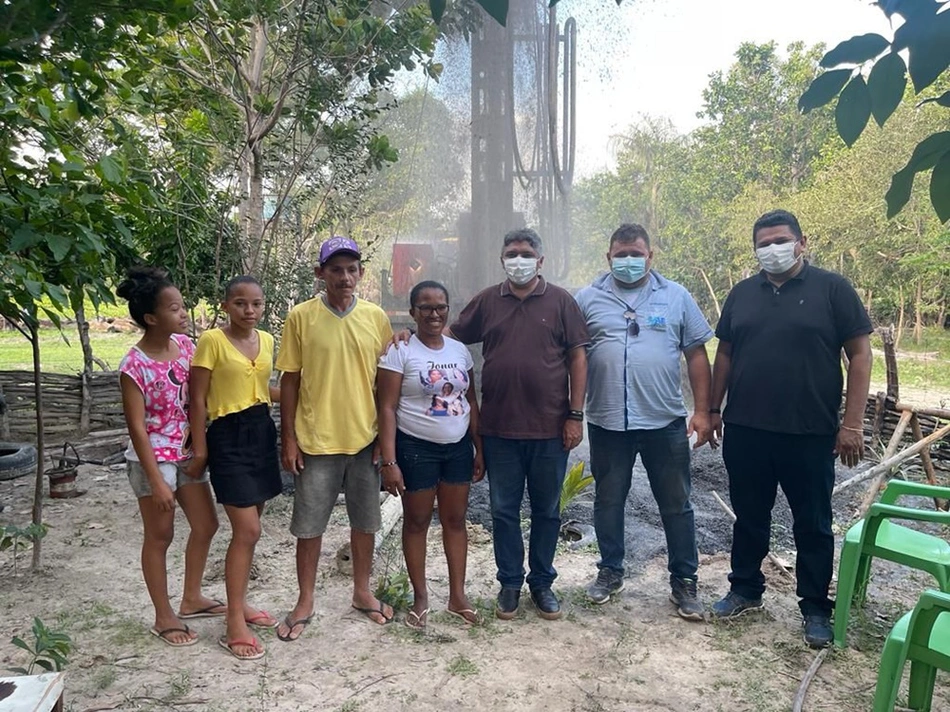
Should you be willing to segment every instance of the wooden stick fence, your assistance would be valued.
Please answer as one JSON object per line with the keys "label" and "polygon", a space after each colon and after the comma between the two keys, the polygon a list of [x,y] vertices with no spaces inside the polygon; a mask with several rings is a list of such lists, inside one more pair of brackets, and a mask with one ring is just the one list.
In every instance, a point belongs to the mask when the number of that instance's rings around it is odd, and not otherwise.
{"label": "wooden stick fence", "polygon": [[[41,379],[44,401],[45,433],[55,441],[61,441],[68,436],[81,436],[93,431],[113,429],[124,425],[121,397],[117,372],[96,372],[89,376],[82,374],[72,375],[43,373]],[[32,371],[0,371],[0,390],[6,402],[7,410],[0,425],[0,430],[16,441],[35,441],[34,377]]]}

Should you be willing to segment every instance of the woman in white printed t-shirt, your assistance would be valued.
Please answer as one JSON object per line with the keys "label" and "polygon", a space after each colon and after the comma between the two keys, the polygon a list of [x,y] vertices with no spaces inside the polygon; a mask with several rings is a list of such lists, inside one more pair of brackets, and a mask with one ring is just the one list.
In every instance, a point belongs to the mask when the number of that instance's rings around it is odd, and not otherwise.
{"label": "woman in white printed t-shirt", "polygon": [[388,492],[402,497],[404,513],[402,539],[408,574],[414,590],[414,601],[405,621],[410,628],[424,629],[429,610],[425,568],[427,534],[437,496],[449,577],[448,611],[468,624],[479,624],[479,617],[464,593],[467,547],[466,517],[470,485],[484,476],[481,441],[477,433],[478,411],[471,354],[462,343],[443,334],[449,311],[447,288],[437,282],[426,281],[415,284],[410,295],[410,313],[418,328],[407,344],[393,345],[380,360],[378,372],[379,438],[383,483]]}

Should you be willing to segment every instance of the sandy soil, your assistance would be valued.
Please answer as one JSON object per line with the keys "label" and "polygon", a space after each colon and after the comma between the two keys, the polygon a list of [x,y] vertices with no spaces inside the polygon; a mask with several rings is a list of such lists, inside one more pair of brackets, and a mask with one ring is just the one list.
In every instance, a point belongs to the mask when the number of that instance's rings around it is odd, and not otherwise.
{"label": "sandy soil", "polygon": [[[597,557],[594,549],[559,552],[557,590],[564,601],[565,617],[559,622],[542,621],[528,602],[514,622],[495,621],[489,608],[496,588],[489,532],[474,524],[468,574],[469,592],[483,609],[486,625],[468,630],[445,613],[432,614],[426,634],[413,633],[400,622],[382,628],[351,612],[349,580],[335,569],[333,555],[346,536],[345,514],[339,507],[325,541],[318,583],[318,605],[314,623],[297,643],[282,643],[268,630],[261,636],[269,652],[262,661],[236,662],[214,643],[224,630],[220,619],[194,621],[201,638],[193,648],[171,649],[147,634],[152,614],[138,565],[141,525],[122,467],[81,466],[80,481],[87,494],[76,500],[47,501],[47,521],[53,526],[44,542],[45,571],[14,574],[9,550],[0,560],[0,669],[24,662],[9,640],[14,635],[27,636],[33,615],[71,635],[75,645],[68,668],[67,710],[168,710],[244,712],[254,710],[610,710],[787,710],[814,653],[803,646],[794,592],[772,571],[766,613],[732,624],[694,624],[679,619],[669,603],[664,554],[651,544],[635,552],[625,592],[600,608],[584,602],[583,586],[592,575]],[[857,711],[869,708],[882,635],[928,581],[919,575],[877,577],[865,615],[856,623],[851,648],[830,654],[810,688],[807,710]],[[287,530],[291,499],[280,496],[268,509],[251,587],[252,601],[281,616],[292,605],[296,588],[293,559],[294,541]],[[701,541],[701,597],[710,603],[724,591],[728,559],[711,540]],[[7,505],[0,522],[26,523],[32,487],[27,479],[0,483],[0,500]],[[430,587],[435,611],[443,609],[448,586],[437,525],[430,535]],[[207,593],[223,598],[223,555],[230,533],[223,517],[207,569]],[[169,561],[171,590],[180,591],[186,522],[181,522]],[[401,568],[400,552],[392,546],[378,558],[376,573]],[[696,507],[703,521],[720,518],[701,498]],[[934,709],[950,709],[946,686],[938,694]],[[20,554],[22,568],[28,566],[29,552]]]}

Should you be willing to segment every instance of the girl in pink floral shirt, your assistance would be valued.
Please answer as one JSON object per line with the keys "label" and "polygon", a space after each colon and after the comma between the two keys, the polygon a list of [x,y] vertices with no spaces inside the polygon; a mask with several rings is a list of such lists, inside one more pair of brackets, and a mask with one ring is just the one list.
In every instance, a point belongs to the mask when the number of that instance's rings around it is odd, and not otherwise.
{"label": "girl in pink floral shirt", "polygon": [[[142,554],[143,575],[156,612],[151,633],[169,645],[179,647],[194,644],[198,636],[181,620],[226,614],[225,604],[202,595],[201,584],[210,544],[218,525],[206,471],[191,466],[188,402],[189,373],[194,346],[185,333],[188,322],[182,296],[162,269],[144,267],[133,269],[117,290],[118,295],[128,300],[131,317],[145,330],[143,336],[124,358],[119,367],[124,413],[131,439],[126,454],[129,480],[137,499],[144,527]],[[176,502],[181,505],[191,528],[185,552],[184,590],[178,613],[173,610],[167,593],[166,552],[173,539]]]}

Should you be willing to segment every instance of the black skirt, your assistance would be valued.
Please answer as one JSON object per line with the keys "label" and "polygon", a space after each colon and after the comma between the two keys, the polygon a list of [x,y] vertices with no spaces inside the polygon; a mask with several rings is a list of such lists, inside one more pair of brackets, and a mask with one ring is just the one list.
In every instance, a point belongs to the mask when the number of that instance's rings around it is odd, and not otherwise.
{"label": "black skirt", "polygon": [[276,428],[267,406],[262,403],[242,411],[224,416],[212,421],[207,433],[210,479],[218,504],[245,507],[259,505],[281,493],[282,483],[280,475]]}

